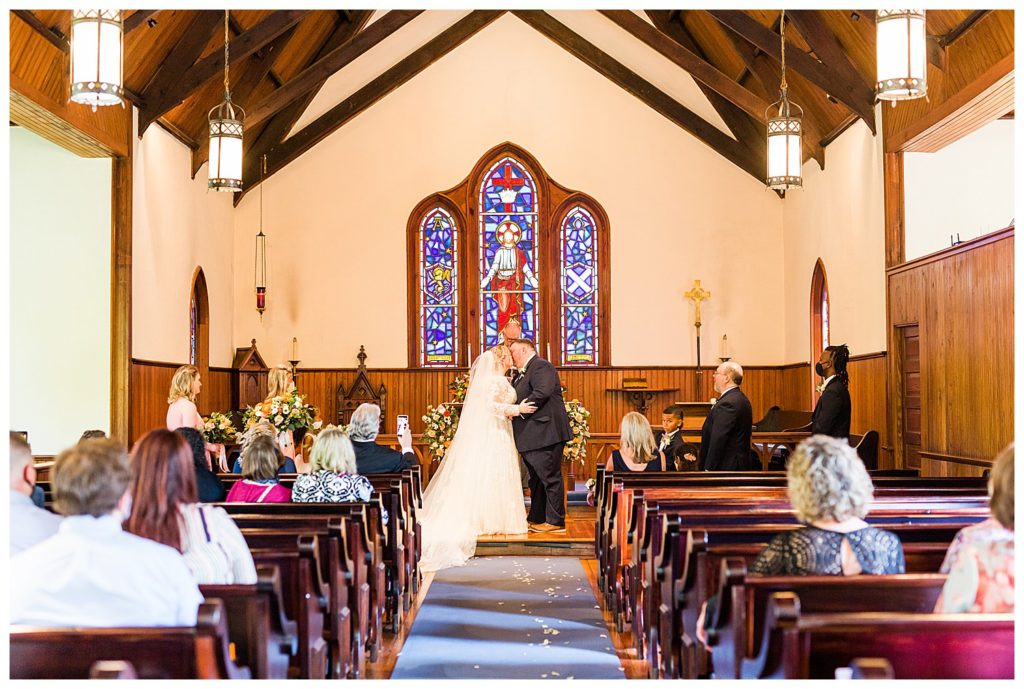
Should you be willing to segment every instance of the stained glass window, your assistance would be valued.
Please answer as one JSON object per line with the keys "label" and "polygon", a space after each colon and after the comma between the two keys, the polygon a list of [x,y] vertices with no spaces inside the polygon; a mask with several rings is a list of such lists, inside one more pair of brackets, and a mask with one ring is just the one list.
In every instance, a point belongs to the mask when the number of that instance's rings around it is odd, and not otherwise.
{"label": "stained glass window", "polygon": [[590,212],[581,206],[575,206],[565,216],[560,225],[559,239],[560,247],[560,287],[561,297],[560,330],[562,358],[562,365],[592,365],[598,362],[598,291],[597,226]]}
{"label": "stained glass window", "polygon": [[453,217],[441,207],[435,207],[425,215],[420,225],[419,240],[420,282],[420,308],[421,366],[453,366],[457,364],[458,348],[458,283],[457,228]]}
{"label": "stained glass window", "polygon": [[821,291],[821,327],[822,349],[826,348],[830,346],[829,307],[829,301],[827,284],[823,283]]}
{"label": "stained glass window", "polygon": [[480,339],[483,348],[494,346],[500,341],[501,332],[511,320],[518,322],[523,337],[539,342],[539,302],[538,225],[538,209],[537,188],[533,178],[524,165],[511,156],[505,156],[492,166],[484,177],[479,193],[480,251]]}
{"label": "stained glass window", "polygon": [[198,355],[198,309],[197,302],[194,292],[190,301],[190,364],[197,365]]}

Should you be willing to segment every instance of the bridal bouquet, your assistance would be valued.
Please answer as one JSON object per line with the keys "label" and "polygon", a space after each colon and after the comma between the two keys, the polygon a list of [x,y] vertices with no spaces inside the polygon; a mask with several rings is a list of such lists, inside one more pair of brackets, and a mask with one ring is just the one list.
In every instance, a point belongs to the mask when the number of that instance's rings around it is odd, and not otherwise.
{"label": "bridal bouquet", "polygon": [[246,429],[261,420],[268,420],[278,431],[311,429],[318,430],[323,424],[316,407],[305,402],[305,398],[293,389],[285,393],[253,407],[247,407],[244,417]]}
{"label": "bridal bouquet", "polygon": [[[429,406],[427,412],[422,418],[425,424],[423,437],[433,458],[439,461],[443,458],[455,434],[459,417],[457,407],[443,403],[435,407]],[[463,399],[465,393],[463,389]]]}
{"label": "bridal bouquet", "polygon": [[205,441],[209,443],[226,444],[234,444],[238,442],[239,434],[229,417],[222,413],[218,412],[212,412],[209,416],[203,418],[204,427],[202,431],[202,435]]}
{"label": "bridal bouquet", "polygon": [[566,445],[563,452],[563,461],[584,461],[587,441],[590,436],[589,421],[590,413],[579,400],[575,398],[565,403],[566,410],[568,417],[572,438]]}

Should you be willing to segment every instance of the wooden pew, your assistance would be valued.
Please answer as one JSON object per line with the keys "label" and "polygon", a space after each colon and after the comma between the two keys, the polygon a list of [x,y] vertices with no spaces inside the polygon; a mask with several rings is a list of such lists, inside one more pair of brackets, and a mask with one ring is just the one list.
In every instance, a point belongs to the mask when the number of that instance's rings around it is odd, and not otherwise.
{"label": "wooden pew", "polygon": [[722,564],[716,610],[709,616],[708,643],[710,647],[715,677],[721,679],[740,679],[742,660],[755,656],[754,640],[762,640],[769,596],[777,592],[792,592],[800,597],[802,613],[892,612],[931,613],[946,581],[946,575],[933,573],[875,576],[748,576],[745,561],[727,558]]}
{"label": "wooden pew", "polygon": [[277,566],[280,571],[285,612],[297,624],[298,636],[298,663],[294,670],[297,676],[308,679],[325,679],[327,672],[328,647],[324,638],[325,620],[330,613],[330,590],[321,575],[318,537],[312,533],[296,537],[294,549],[254,547],[250,542],[250,550],[257,565]]}
{"label": "wooden pew", "polygon": [[229,655],[227,623],[223,603],[215,598],[200,604],[196,627],[94,628],[49,628],[22,626],[12,626],[10,636],[10,679],[87,679],[96,661],[118,659],[131,663],[138,677],[144,679],[250,679],[249,668],[235,666]]}
{"label": "wooden pew", "polygon": [[285,616],[280,572],[277,568],[262,565],[257,568],[257,582],[253,585],[201,585],[200,590],[206,598],[213,598],[222,600],[226,609],[229,639],[235,648],[236,661],[242,665],[248,666],[254,679],[286,679],[291,657],[298,655],[298,635],[296,623]]}
{"label": "wooden pew", "polygon": [[744,678],[815,679],[834,678],[836,668],[848,666],[856,657],[880,657],[890,662],[896,679],[1012,679],[1014,675],[1014,614],[983,615],[977,614],[952,615],[921,613],[840,613],[802,614],[799,596],[791,592],[778,592],[769,597],[764,632],[757,657],[743,660],[741,671]]}

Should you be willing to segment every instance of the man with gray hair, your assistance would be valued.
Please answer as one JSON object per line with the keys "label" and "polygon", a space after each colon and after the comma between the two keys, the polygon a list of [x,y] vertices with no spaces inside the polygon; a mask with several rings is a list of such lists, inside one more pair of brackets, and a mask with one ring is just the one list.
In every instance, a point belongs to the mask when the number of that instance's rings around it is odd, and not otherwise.
{"label": "man with gray hair", "polygon": [[399,472],[414,466],[417,460],[412,448],[412,436],[408,426],[398,438],[402,451],[398,452],[386,446],[374,443],[380,429],[381,410],[378,405],[370,403],[362,403],[352,414],[347,432],[355,450],[358,474],[371,474]]}
{"label": "man with gray hair", "polygon": [[750,469],[752,421],[752,409],[748,399],[739,387],[743,379],[743,370],[737,362],[727,361],[718,366],[713,377],[714,389],[719,395],[718,400],[709,413],[702,428],[702,436],[698,464],[700,470],[713,471],[744,471]]}
{"label": "man with gray hair", "polygon": [[35,505],[32,498],[36,480],[36,472],[29,444],[20,434],[10,431],[10,554],[14,555],[48,538],[56,533],[61,522],[61,517]]}

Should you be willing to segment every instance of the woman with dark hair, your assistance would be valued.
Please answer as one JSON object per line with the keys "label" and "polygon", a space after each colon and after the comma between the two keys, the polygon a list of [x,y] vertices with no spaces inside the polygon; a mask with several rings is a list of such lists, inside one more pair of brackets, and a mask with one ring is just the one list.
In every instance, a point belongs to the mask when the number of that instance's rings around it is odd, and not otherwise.
{"label": "woman with dark hair", "polygon": [[184,437],[190,448],[192,453],[196,480],[197,496],[199,502],[207,503],[224,501],[226,491],[220,479],[207,467],[205,443],[200,432],[193,428],[187,427],[176,428],[174,432]]}
{"label": "woman with dark hair", "polygon": [[815,373],[822,378],[823,382],[819,389],[821,393],[813,412],[811,431],[813,435],[825,435],[836,438],[848,439],[850,432],[850,423],[852,407],[849,389],[849,379],[847,371],[847,364],[850,354],[848,347],[844,344],[826,347],[815,366]]}
{"label": "woman with dark hair", "polygon": [[226,497],[226,502],[291,502],[291,490],[281,485],[278,476],[278,472],[285,459],[273,438],[268,436],[256,436],[244,449],[241,456],[243,479],[235,483]]}
{"label": "woman with dark hair", "polygon": [[138,441],[133,449],[131,463],[131,511],[126,523],[126,531],[172,547],[182,553],[198,584],[251,584],[256,582],[256,572],[252,556],[237,526],[222,508],[197,503],[196,482],[192,453],[183,436],[162,428],[149,432]]}

